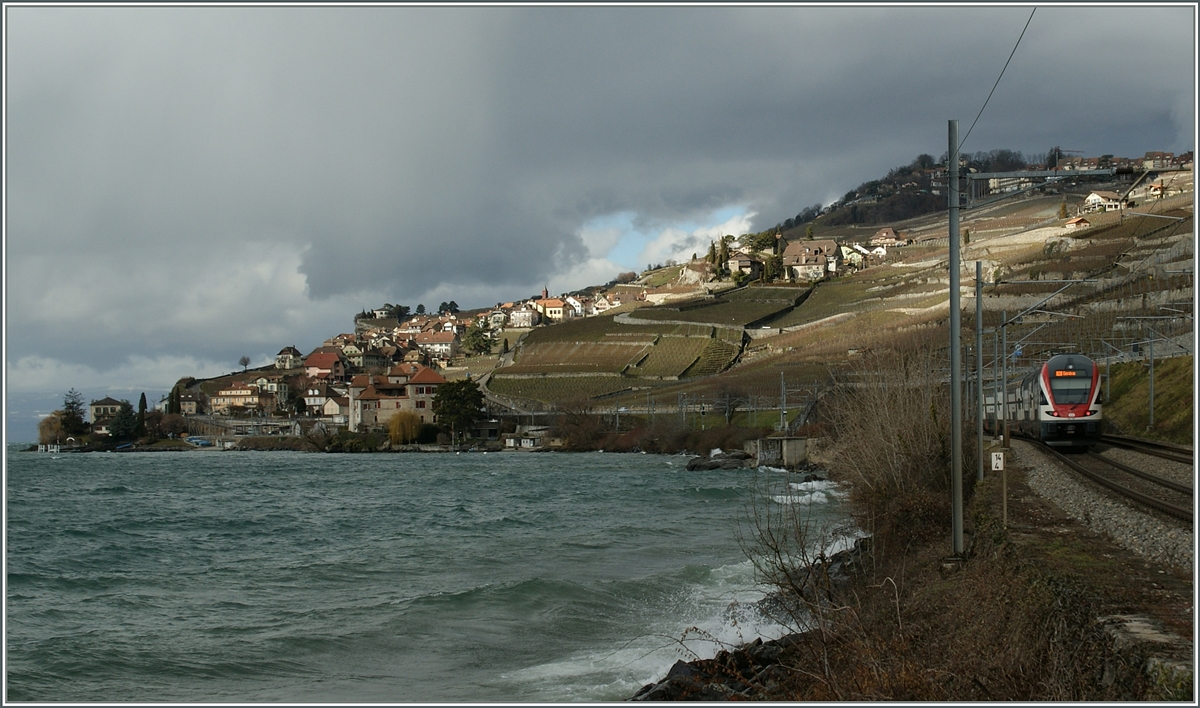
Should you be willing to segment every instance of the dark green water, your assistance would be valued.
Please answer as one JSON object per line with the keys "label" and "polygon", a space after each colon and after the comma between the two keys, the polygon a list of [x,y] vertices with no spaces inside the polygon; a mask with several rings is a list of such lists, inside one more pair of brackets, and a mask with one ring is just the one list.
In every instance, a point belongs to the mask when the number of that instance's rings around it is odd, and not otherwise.
{"label": "dark green water", "polygon": [[[357,702],[620,701],[664,673],[678,657],[713,656],[719,645],[784,631],[745,606],[764,595],[736,538],[759,474],[754,471],[686,472],[684,457],[602,454],[333,455],[221,452],[50,455],[9,451],[7,458],[7,699],[13,701],[214,701]],[[801,502],[823,520],[839,514],[834,494],[791,490],[768,503]]]}

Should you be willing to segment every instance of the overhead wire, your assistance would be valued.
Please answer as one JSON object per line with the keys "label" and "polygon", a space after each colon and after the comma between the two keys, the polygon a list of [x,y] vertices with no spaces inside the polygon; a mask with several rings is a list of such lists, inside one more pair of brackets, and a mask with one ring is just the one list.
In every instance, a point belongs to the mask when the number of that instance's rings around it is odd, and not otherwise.
{"label": "overhead wire", "polygon": [[[989,102],[1004,75],[1030,24],[1037,9],[1035,5],[999,75],[993,85],[981,108],[966,134],[958,143],[957,152],[961,160],[961,148],[966,142]],[[960,250],[960,258],[959,269],[965,264],[965,256]],[[958,193],[950,196],[955,199],[960,199],[961,185]],[[947,166],[957,170],[958,165]]]}

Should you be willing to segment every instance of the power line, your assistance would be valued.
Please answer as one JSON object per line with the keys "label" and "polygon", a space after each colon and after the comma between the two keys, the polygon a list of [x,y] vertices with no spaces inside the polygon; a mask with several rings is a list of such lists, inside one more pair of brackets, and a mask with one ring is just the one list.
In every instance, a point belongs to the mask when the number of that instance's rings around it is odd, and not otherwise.
{"label": "power line", "polygon": [[1037,8],[1034,7],[1010,55],[979,112],[976,118],[959,144],[959,151],[966,141],[975,125],[977,123],[1005,72],[1021,41],[1030,23]]}

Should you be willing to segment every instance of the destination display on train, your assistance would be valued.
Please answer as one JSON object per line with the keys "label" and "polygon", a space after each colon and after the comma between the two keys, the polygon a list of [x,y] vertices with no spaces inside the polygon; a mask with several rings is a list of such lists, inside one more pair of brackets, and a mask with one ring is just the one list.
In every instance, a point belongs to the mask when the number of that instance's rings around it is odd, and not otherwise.
{"label": "destination display on train", "polygon": [[1058,370],[1054,372],[1056,377],[1074,377],[1077,375],[1077,371],[1073,370]]}

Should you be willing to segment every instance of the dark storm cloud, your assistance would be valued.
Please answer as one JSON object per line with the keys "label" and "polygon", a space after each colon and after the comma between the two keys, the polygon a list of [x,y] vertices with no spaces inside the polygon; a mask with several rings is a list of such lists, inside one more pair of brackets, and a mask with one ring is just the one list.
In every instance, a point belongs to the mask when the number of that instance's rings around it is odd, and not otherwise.
{"label": "dark storm cloud", "polygon": [[[965,134],[1029,17],[1029,7],[483,7],[7,7],[6,294],[9,361],[44,359],[108,370],[128,362],[131,345],[142,355],[228,362],[248,350],[270,354],[287,344],[316,345],[375,298],[409,303],[439,296],[471,306],[527,295],[553,279],[596,260],[580,231],[591,219],[627,212],[643,232],[706,219],[715,210],[740,205],[762,229],[924,154],[946,151],[946,120],[957,117]],[[1039,8],[1015,58],[964,149],[1043,151],[1055,145],[1097,154],[1191,149],[1194,131],[1193,8],[1067,7]],[[1144,61],[1121,48],[1154,47]]]}

